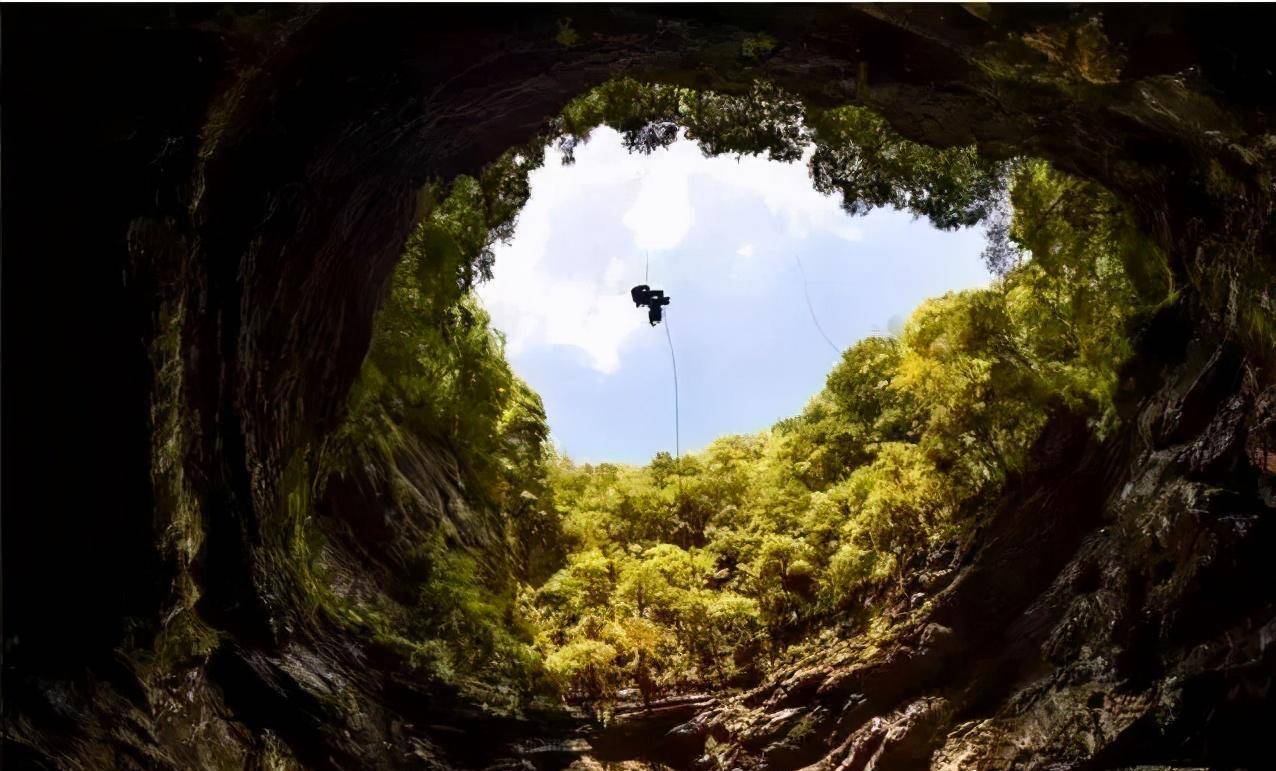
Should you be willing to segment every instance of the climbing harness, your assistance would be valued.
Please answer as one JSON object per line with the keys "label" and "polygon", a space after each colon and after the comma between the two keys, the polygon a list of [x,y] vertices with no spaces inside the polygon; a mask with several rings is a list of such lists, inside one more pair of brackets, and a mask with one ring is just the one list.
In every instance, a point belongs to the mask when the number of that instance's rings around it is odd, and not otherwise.
{"label": "climbing harness", "polygon": [[647,284],[641,284],[631,288],[631,298],[637,307],[647,306],[649,322],[652,327],[660,323],[663,317],[663,308],[671,303],[671,298],[665,296],[663,290],[652,290]]}
{"label": "climbing harness", "polygon": [[[635,286],[631,289],[631,298],[637,307],[647,306],[650,326],[655,326],[661,322],[663,315],[663,308],[671,303],[671,298],[665,297],[663,290],[652,290],[646,282]],[[650,261],[648,252],[645,281],[649,281],[649,271]]]}

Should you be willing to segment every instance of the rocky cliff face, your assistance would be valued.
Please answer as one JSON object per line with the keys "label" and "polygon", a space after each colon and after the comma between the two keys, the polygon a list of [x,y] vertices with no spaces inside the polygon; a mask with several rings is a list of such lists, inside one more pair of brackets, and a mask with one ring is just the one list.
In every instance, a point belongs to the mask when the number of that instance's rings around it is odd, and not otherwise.
{"label": "rocky cliff face", "polygon": [[1163,371],[1165,386],[1141,401],[1124,435],[1098,446],[1066,415],[1054,420],[1035,451],[1037,468],[1009,488],[988,525],[951,564],[934,564],[901,599],[890,630],[850,642],[794,667],[766,685],[676,728],[675,761],[703,768],[914,768],[1110,767],[1158,764],[1262,768],[1271,751],[1258,737],[1274,719],[1270,679],[1276,668],[1276,571],[1265,557],[1273,546],[1273,387],[1263,387],[1233,345],[1197,338]]}
{"label": "rocky cliff face", "polygon": [[[5,126],[5,760],[20,767],[482,767],[510,754],[517,740],[559,730],[549,719],[502,719],[433,683],[415,680],[387,650],[320,622],[296,569],[297,493],[309,450],[335,425],[368,343],[373,314],[415,215],[422,182],[473,170],[535,133],[575,93],[617,72],[728,90],[765,76],[818,105],[857,101],[879,110],[902,134],[932,144],[976,143],[989,154],[1033,153],[1105,184],[1128,201],[1169,257],[1183,291],[1181,317],[1161,319],[1132,369],[1125,432],[1100,446],[1062,415],[1041,442],[1037,471],[1009,490],[985,531],[951,564],[934,564],[883,635],[852,642],[678,728],[663,751],[678,764],[730,767],[1101,766],[1180,762],[1260,765],[1267,754],[1275,590],[1271,562],[1276,405],[1273,387],[1272,101],[1276,90],[1268,11],[1041,7],[952,7],[609,9],[428,9],[280,8],[249,14],[206,8],[4,12]],[[379,593],[397,569],[391,543],[347,522],[368,515],[349,495],[327,508],[344,572]],[[418,479],[425,502],[455,498],[444,454],[428,452]],[[743,40],[764,33],[776,42],[765,55],[744,55]]]}

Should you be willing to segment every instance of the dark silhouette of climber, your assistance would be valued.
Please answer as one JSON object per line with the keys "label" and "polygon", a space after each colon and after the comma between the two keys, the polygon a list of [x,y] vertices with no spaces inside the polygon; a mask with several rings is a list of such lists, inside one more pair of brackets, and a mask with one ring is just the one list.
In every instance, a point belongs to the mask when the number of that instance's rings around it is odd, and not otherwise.
{"label": "dark silhouette of climber", "polygon": [[648,285],[642,284],[631,288],[631,295],[636,307],[647,306],[650,326],[655,326],[661,322],[663,314],[662,308],[670,304],[671,298],[665,296],[663,290],[652,290]]}

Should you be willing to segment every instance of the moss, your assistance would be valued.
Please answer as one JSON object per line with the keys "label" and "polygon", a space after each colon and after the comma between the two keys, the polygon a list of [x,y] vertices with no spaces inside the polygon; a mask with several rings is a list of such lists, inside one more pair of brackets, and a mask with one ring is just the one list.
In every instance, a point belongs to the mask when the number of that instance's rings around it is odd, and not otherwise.
{"label": "moss", "polygon": [[414,576],[399,590],[419,595],[416,604],[406,608],[377,591],[358,592],[353,581],[327,558],[328,540],[314,520],[313,488],[329,474],[349,473],[349,463],[357,462],[362,473],[381,481],[383,490],[404,511],[418,510],[422,494],[397,465],[408,443],[402,427],[381,411],[376,413],[373,430],[354,438],[340,452],[329,448],[321,464],[310,461],[311,453],[297,452],[284,470],[279,487],[280,510],[285,513],[277,535],[286,545],[284,567],[290,576],[289,583],[307,613],[317,615],[348,630],[352,637],[365,639],[401,658],[416,677],[456,688],[460,694],[496,713],[514,714],[545,690],[529,639],[521,639],[513,627],[507,629],[506,619],[514,599],[490,588],[508,579],[502,576],[498,582],[481,576],[476,560],[448,546],[437,530],[413,554]]}
{"label": "moss", "polygon": [[[205,529],[199,498],[188,480],[186,469],[188,450],[197,416],[185,409],[185,342],[183,333],[188,309],[180,291],[161,291],[162,300],[154,316],[154,334],[148,351],[153,375],[150,411],[152,430],[150,466],[154,506],[153,524],[158,551],[173,573],[172,589],[166,600],[165,617],[144,659],[148,659],[163,673],[178,665],[210,654],[219,644],[218,634],[200,620],[193,609],[201,593],[191,569],[203,549]],[[167,289],[190,279],[183,272],[167,273],[178,260],[164,261],[160,256],[187,249],[187,245],[168,223],[136,226],[129,234],[130,248],[137,253],[154,255],[160,284]]]}
{"label": "moss", "polygon": [[809,737],[815,732],[817,725],[813,714],[808,712],[803,714],[800,718],[787,733],[786,739],[795,744],[799,744]]}
{"label": "moss", "polygon": [[1022,39],[1028,47],[1045,55],[1055,68],[1070,77],[1093,83],[1115,83],[1119,77],[1125,59],[1110,43],[1103,29],[1102,22],[1097,15],[1067,24],[1043,25],[1024,35]]}
{"label": "moss", "polygon": [[573,27],[571,18],[558,19],[557,26],[557,33],[554,40],[561,46],[569,48],[574,46],[580,41],[580,36]]}
{"label": "moss", "polygon": [[760,61],[774,51],[778,44],[775,38],[765,33],[747,36],[741,41],[741,54],[744,58],[756,61]]}
{"label": "moss", "polygon": [[174,618],[168,622],[156,638],[153,648],[155,664],[161,672],[170,672],[182,665],[204,661],[221,645],[222,638],[220,634],[201,620],[194,611],[189,609],[182,611]]}

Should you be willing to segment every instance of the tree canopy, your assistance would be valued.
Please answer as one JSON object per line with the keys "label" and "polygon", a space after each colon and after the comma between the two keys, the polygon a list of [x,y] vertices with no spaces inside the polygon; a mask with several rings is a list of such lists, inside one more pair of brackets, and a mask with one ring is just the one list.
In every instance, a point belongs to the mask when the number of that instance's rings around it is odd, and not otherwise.
{"label": "tree canopy", "polygon": [[1053,411],[1064,407],[1088,415],[1096,433],[1112,429],[1118,372],[1129,353],[1127,326],[1170,295],[1161,262],[1106,193],[1035,162],[1021,162],[1009,173],[1013,220],[1009,235],[1016,262],[988,289],[951,293],[925,302],[911,315],[899,337],[870,337],[849,348],[803,412],[758,435],[722,437],[700,453],[676,459],[660,454],[645,468],[556,462],[551,479],[570,552],[567,565],[536,592],[541,648],[553,663],[553,673],[567,693],[596,698],[627,683],[647,696],[663,691],[727,685],[748,679],[760,653],[775,661],[798,636],[832,624],[871,596],[870,590],[898,580],[932,549],[969,532],[1007,478],[1023,469],[1028,449]]}
{"label": "tree canopy", "polygon": [[441,528],[419,545],[408,621],[385,632],[446,676],[497,679],[524,693],[545,691],[603,704],[629,688],[646,700],[668,692],[746,684],[789,654],[791,646],[873,613],[872,599],[916,569],[928,553],[969,533],[1005,482],[1025,468],[1027,450],[1055,410],[1083,413],[1100,435],[1118,421],[1113,402],[1133,323],[1174,295],[1164,261],[1107,192],[1033,160],[987,161],[970,148],[936,149],[908,142],[862,107],[814,112],[765,83],[738,97],[616,80],[568,104],[551,137],[570,163],[572,149],[600,124],[618,128],[633,152],[654,152],[685,132],[707,154],[750,153],[788,162],[806,159],[815,189],[839,197],[851,215],[883,205],[908,210],[943,229],[986,223],[990,237],[988,260],[1000,277],[987,289],[950,293],[919,305],[897,337],[870,337],[848,348],[804,410],[759,434],[722,437],[700,452],[677,458],[661,452],[647,466],[577,465],[553,451],[541,399],[509,368],[502,341],[470,290],[492,272],[492,243],[512,235],[516,215],[529,193],[527,173],[544,160],[545,141],[508,152],[481,174],[427,188],[422,215],[394,277],[343,426],[324,446],[323,476],[369,470],[390,497],[410,498],[391,472],[416,440],[444,446],[455,456],[470,504],[496,513],[501,546],[515,561],[485,560]]}

